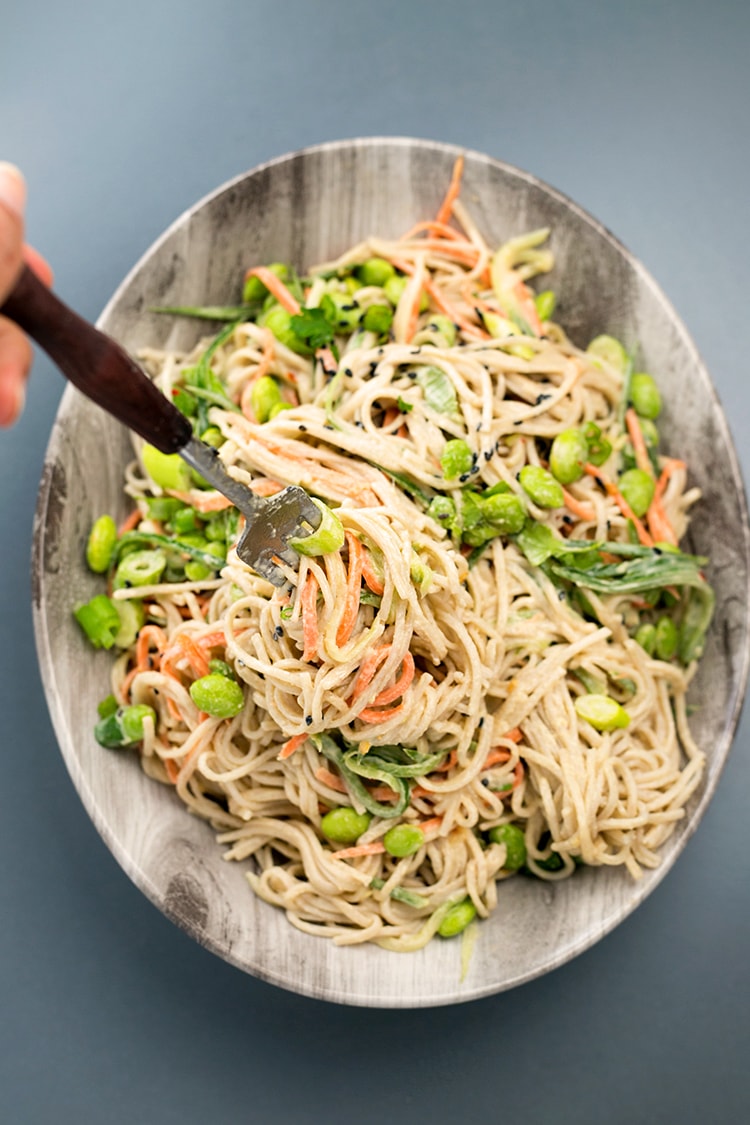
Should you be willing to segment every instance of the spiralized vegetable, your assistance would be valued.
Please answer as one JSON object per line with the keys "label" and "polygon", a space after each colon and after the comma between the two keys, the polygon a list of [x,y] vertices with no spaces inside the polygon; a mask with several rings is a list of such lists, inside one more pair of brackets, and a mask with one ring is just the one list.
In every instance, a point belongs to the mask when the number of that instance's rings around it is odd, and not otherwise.
{"label": "spiralized vegetable", "polygon": [[[205,356],[207,340],[188,356],[146,351],[143,358],[166,395],[199,398],[229,472],[264,496],[296,483],[334,510],[345,532],[341,549],[301,558],[280,590],[256,575],[230,549],[224,567],[184,570],[172,559],[159,583],[116,588],[113,600],[140,602],[147,622],[114,665],[113,690],[118,703],[152,706],[139,749],[142,767],[214,828],[228,860],[247,862],[247,879],[259,897],[285,910],[293,925],[343,944],[372,941],[391,949],[419,949],[439,930],[451,908],[467,899],[482,919],[496,907],[499,883],[511,876],[506,843],[492,841],[491,830],[506,823],[521,827],[526,849],[525,870],[544,879],[566,878],[579,865],[623,865],[633,877],[658,864],[659,854],[701,778],[704,758],[687,729],[685,697],[711,609],[700,561],[657,545],[682,538],[696,490],[687,490],[685,464],[647,452],[658,495],[646,516],[635,518],[617,488],[618,474],[646,449],[626,426],[628,366],[573,345],[558,325],[540,316],[528,280],[554,266],[543,231],[512,239],[493,254],[455,196],[439,221],[422,224],[396,243],[374,237],[316,269],[300,285],[287,270]],[[547,470],[554,437],[572,428],[586,434],[593,462],[562,489],[563,503],[549,507],[518,481],[525,465]],[[153,515],[152,497],[168,495],[195,509],[198,532],[220,519],[225,501],[199,485],[164,492],[136,462],[125,479],[141,535],[166,533]],[[189,690],[217,659],[244,690],[244,707],[228,719],[200,711]],[[638,628],[665,615],[682,631],[682,657],[660,658],[634,639]],[[355,840],[328,840],[320,828],[325,813],[343,805],[367,816]],[[620,724],[598,729],[577,712],[576,701],[588,693],[618,702]],[[383,838],[398,823],[422,829],[411,855],[390,855]],[[202,361],[228,401],[213,399],[190,378]],[[381,274],[403,279],[393,300],[371,263],[377,258]],[[503,497],[491,523],[489,496]]]}

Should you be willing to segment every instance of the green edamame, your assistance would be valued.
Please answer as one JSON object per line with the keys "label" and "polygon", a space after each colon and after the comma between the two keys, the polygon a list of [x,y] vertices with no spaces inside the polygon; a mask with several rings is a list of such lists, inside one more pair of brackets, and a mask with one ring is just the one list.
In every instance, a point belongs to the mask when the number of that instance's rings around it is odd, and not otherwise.
{"label": "green edamame", "polygon": [[238,714],[244,706],[244,695],[242,689],[238,683],[219,673],[211,673],[194,681],[189,690],[192,700],[199,709],[212,716],[223,718],[231,718]]}
{"label": "green edamame", "polygon": [[352,807],[338,807],[325,814],[321,821],[321,832],[328,839],[335,843],[352,844],[368,829],[371,818],[368,814],[359,814]]}
{"label": "green edamame", "polygon": [[402,823],[391,828],[382,839],[387,853],[394,857],[400,858],[412,855],[417,852],[424,843],[425,838],[423,832],[418,826]]}
{"label": "green edamame", "polygon": [[526,860],[527,852],[524,834],[518,825],[507,823],[491,828],[488,834],[490,841],[497,844],[504,844],[506,848],[506,859],[503,866],[505,870],[515,871],[521,868]]}
{"label": "green edamame", "polygon": [[463,932],[476,916],[477,911],[471,899],[467,898],[450,908],[436,931],[442,938],[449,938],[455,936]]}
{"label": "green edamame", "polygon": [[645,419],[653,420],[659,416],[661,409],[661,396],[656,383],[652,376],[643,372],[638,372],[633,374],[631,378],[629,398],[637,414]]}
{"label": "green edamame", "polygon": [[533,502],[539,507],[548,509],[560,507],[565,503],[561,485],[550,472],[537,465],[525,465],[520,471],[519,480],[522,487]]}
{"label": "green edamame", "polygon": [[101,515],[93,525],[88,540],[86,550],[86,560],[90,570],[96,573],[105,573],[111,563],[117,538],[117,529],[114,519],[108,515]]}
{"label": "green edamame", "polygon": [[640,518],[646,514],[653,498],[655,487],[655,483],[653,477],[645,471],[638,468],[632,468],[623,473],[619,478],[618,485],[620,492],[636,516]]}
{"label": "green edamame", "polygon": [[584,466],[588,460],[589,444],[585,436],[580,430],[572,428],[563,431],[555,437],[551,449],[549,459],[550,469],[555,478],[562,484],[574,483],[582,477],[584,472]]}

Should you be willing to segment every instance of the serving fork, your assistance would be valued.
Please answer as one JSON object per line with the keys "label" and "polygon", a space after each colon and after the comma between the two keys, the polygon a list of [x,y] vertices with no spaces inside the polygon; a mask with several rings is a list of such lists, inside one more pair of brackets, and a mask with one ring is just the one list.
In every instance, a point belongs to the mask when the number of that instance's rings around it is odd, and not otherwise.
{"label": "serving fork", "polygon": [[291,485],[269,498],[258,497],[245,485],[228,475],[216,450],[195,436],[189,420],[161,393],[135,360],[115,341],[73,312],[25,264],[13,289],[0,309],[0,314],[14,321],[43,348],[66,378],[90,399],[165,454],[177,453],[214,488],[224,494],[245,518],[245,527],[235,548],[241,560],[273,584],[280,587],[288,580],[280,561],[297,570],[300,557],[288,540],[309,534],[320,525],[321,512],[300,486]]}

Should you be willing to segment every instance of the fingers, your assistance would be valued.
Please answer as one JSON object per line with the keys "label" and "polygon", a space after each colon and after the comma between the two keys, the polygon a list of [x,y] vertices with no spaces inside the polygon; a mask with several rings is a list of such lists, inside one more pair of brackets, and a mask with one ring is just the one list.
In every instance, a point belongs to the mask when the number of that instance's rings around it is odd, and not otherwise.
{"label": "fingers", "polygon": [[[19,170],[10,164],[0,161],[0,306],[11,290],[25,259],[43,281],[49,285],[52,273],[43,258],[30,248],[25,248],[23,243],[24,211],[26,196],[25,182]],[[31,365],[32,350],[29,342],[18,327],[0,316],[0,426],[9,426],[22,411],[25,394],[25,383]]]}
{"label": "fingers", "polygon": [[25,182],[20,172],[11,164],[0,162],[0,304],[4,300],[13,285],[22,265],[23,257],[23,216],[26,194]]}
{"label": "fingers", "polygon": [[53,272],[49,264],[43,256],[31,246],[25,244],[23,248],[23,257],[26,263],[45,285],[51,287],[53,283]]}
{"label": "fingers", "polygon": [[6,319],[0,317],[0,426],[8,426],[17,418],[23,407],[25,396],[25,383],[32,363],[32,349],[29,341],[18,326]]}

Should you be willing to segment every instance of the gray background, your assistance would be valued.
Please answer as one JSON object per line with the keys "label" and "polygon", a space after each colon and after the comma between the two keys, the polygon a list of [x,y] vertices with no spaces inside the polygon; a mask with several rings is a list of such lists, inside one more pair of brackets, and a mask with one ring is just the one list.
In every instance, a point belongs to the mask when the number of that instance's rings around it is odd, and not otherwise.
{"label": "gray background", "polygon": [[[31,630],[28,575],[32,515],[44,450],[63,384],[45,358],[37,357],[23,421],[0,437],[2,786],[0,790],[0,1120],[15,1123],[324,1122],[328,1125],[387,1121],[730,1122],[750,1116],[748,1041],[750,903],[748,722],[743,722],[713,805],[674,870],[639,910],[597,946],[554,974],[506,994],[457,1008],[399,1012],[346,1009],[297,997],[246,977],[208,954],[157,913],[124,876],[87,820],[57,751],[40,684]],[[750,428],[747,378],[750,7],[740,2],[549,0],[501,1],[216,0],[212,3],[4,0],[0,4],[0,156],[23,167],[30,185],[28,235],[55,265],[58,292],[93,320],[123,275],[169,221],[208,190],[259,162],[307,144],[358,135],[401,134],[455,142],[522,166],[569,194],[619,235],[645,263],[678,308],[714,376],[748,476]]]}

